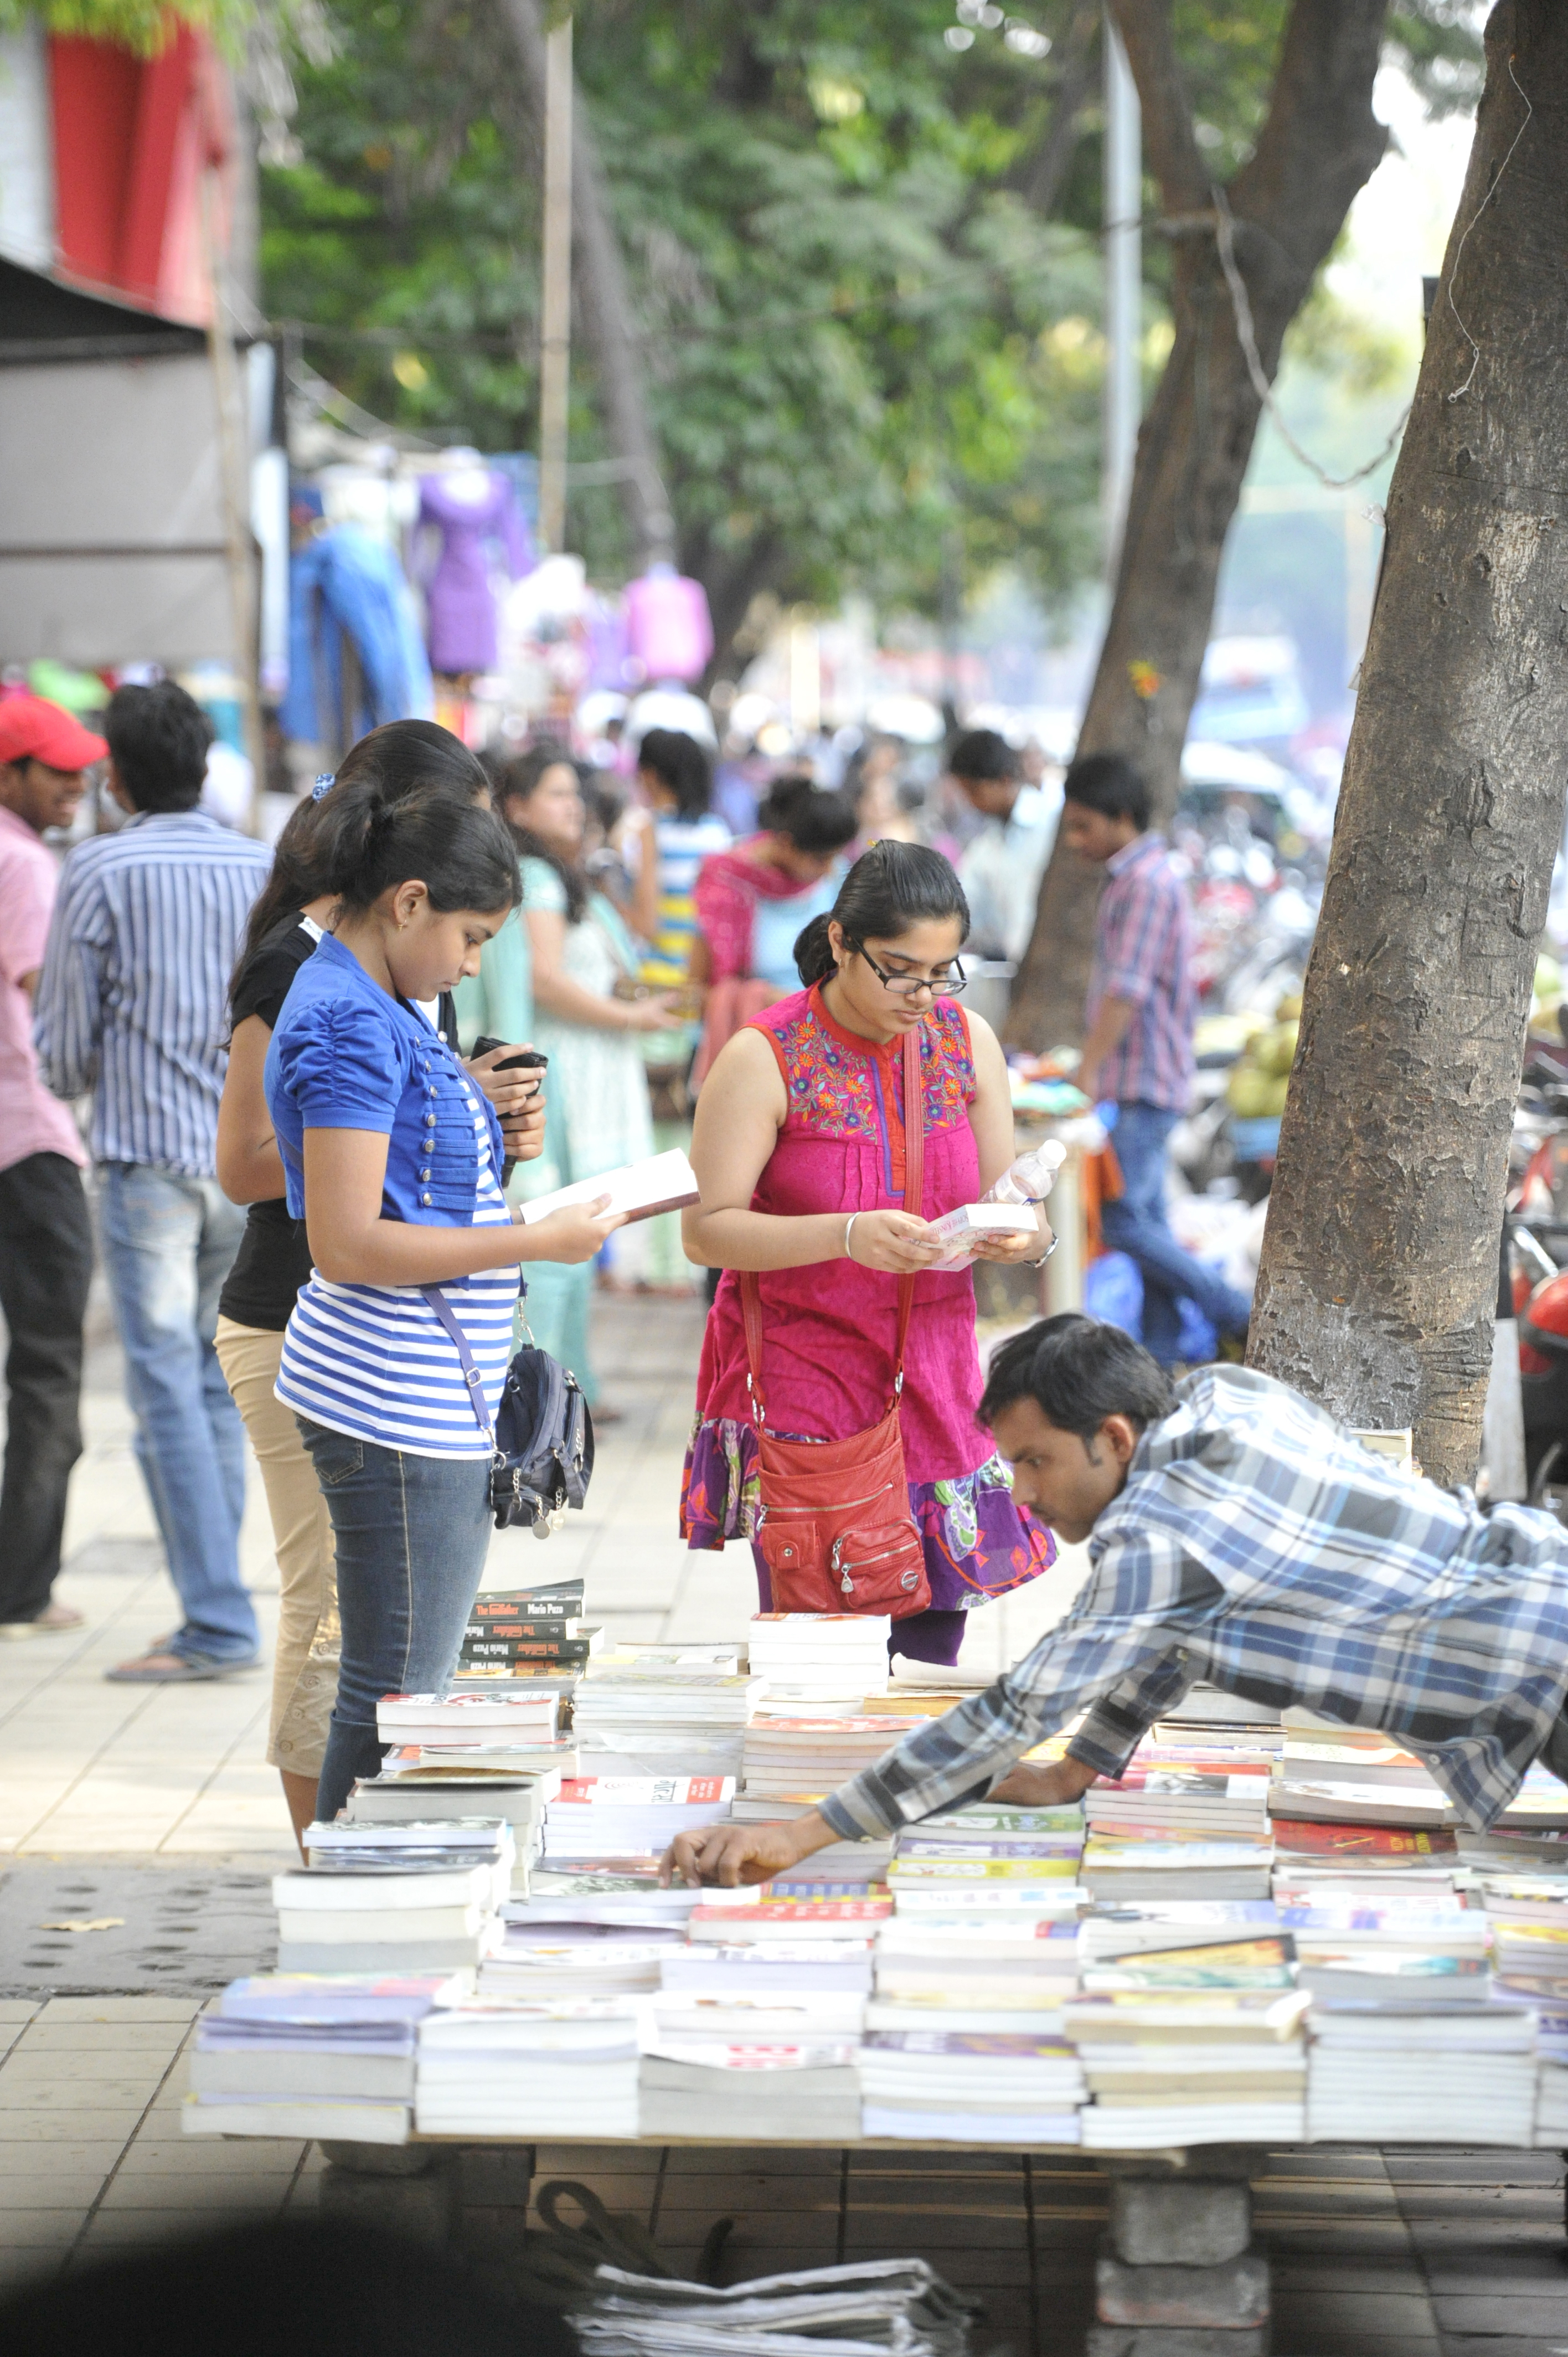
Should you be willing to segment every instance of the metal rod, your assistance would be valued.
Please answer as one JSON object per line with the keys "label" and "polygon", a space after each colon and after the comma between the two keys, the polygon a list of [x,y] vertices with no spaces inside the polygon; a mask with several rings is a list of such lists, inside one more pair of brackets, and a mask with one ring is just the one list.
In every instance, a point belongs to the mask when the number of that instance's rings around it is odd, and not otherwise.
{"label": "metal rod", "polygon": [[564,546],[570,356],[572,229],[573,23],[569,13],[549,29],[546,39],[546,104],[540,414],[540,524],[546,550],[558,554]]}
{"label": "metal rod", "polygon": [[265,778],[265,749],[260,711],[257,633],[256,550],[250,518],[250,433],[231,332],[224,258],[216,231],[214,170],[209,165],[199,173],[199,226],[209,304],[209,342],[216,397],[221,494],[233,641],[233,670],[239,684],[244,737],[252,772],[250,832],[260,836]]}
{"label": "metal rod", "polygon": [[1119,34],[1107,11],[1104,25],[1103,270],[1106,362],[1103,396],[1101,503],[1103,544],[1107,578],[1114,580],[1133,476],[1141,412],[1141,228],[1142,173],[1141,112],[1136,88]]}

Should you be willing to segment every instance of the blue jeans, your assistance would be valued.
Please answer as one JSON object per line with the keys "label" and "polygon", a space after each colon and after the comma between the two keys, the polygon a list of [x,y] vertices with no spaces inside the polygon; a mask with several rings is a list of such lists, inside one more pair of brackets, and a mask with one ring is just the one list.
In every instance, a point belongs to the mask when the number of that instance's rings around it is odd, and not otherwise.
{"label": "blue jeans", "polygon": [[213,1348],[219,1296],[241,1238],[246,1214],[228,1201],[215,1181],[139,1165],[112,1163],[100,1169],[99,1211],[102,1251],[125,1357],[127,1396],[135,1419],[134,1450],[154,1509],[184,1620],[168,1650],[228,1663],[254,1658],[260,1643],[255,1612],[239,1569],[238,1540],[245,1493],[244,1434]]}
{"label": "blue jeans", "polygon": [[1179,1297],[1190,1298],[1222,1336],[1244,1332],[1251,1311],[1248,1298],[1182,1248],[1169,1227],[1165,1205],[1166,1155],[1169,1137],[1180,1117],[1175,1111],[1142,1103],[1121,1103],[1112,1139],[1122,1176],[1123,1194],[1101,1208],[1101,1229],[1106,1245],[1127,1254],[1141,1271],[1144,1283],[1144,1344],[1165,1366],[1178,1359]]}
{"label": "blue jeans", "polygon": [[384,1749],[377,1736],[376,1704],[387,1694],[440,1692],[453,1671],[484,1566],[489,1539],[489,1459],[436,1458],[396,1450],[332,1430],[299,1415],[295,1419],[327,1501],[334,1532],[341,1645],[338,1691],[317,1792],[317,1816],[329,1822],[345,1803],[356,1779],[378,1774]]}

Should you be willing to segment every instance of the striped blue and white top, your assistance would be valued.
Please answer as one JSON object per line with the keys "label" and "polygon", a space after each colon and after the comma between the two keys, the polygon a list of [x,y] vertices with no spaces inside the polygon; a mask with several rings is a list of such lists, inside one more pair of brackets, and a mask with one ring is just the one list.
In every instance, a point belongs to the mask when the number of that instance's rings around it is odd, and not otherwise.
{"label": "striped blue and white top", "polygon": [[[501,1225],[511,1218],[499,1185],[499,1130],[481,1091],[421,1012],[381,990],[343,947],[328,937],[295,978],[269,1047],[264,1083],[285,1167],[290,1212],[304,1216],[303,1138],[310,1127],[382,1131],[389,1140],[382,1216],[428,1226]],[[298,1297],[285,1332],[275,1395],[283,1404],[330,1429],[408,1453],[446,1458],[487,1458],[489,1447],[475,1415],[456,1348],[419,1288],[330,1283],[315,1272]],[[519,1273],[514,1265],[445,1282],[442,1289],[480,1372],[489,1417],[496,1415],[510,1356]]]}
{"label": "striped blue and white top", "polygon": [[94,838],[73,848],[65,861],[36,1001],[35,1037],[42,1076],[54,1094],[69,1099],[94,1090],[89,1145],[96,1161],[144,1164],[198,1178],[213,1176],[218,1109],[227,1064],[228,991],[248,915],[271,867],[268,847],[195,811],[142,813],[113,835]]}

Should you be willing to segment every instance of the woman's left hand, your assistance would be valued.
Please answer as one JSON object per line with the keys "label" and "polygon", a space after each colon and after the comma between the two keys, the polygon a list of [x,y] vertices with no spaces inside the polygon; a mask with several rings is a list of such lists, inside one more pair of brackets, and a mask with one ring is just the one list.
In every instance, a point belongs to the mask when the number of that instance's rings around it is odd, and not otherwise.
{"label": "woman's left hand", "polygon": [[1055,1238],[1048,1224],[1041,1215],[1035,1233],[992,1235],[976,1241],[974,1258],[1010,1265],[1037,1264],[1048,1252]]}

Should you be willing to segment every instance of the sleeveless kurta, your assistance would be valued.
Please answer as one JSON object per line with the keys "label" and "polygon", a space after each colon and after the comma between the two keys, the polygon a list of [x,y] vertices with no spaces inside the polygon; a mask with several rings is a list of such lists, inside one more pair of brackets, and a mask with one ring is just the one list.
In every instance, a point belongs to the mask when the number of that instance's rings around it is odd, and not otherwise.
{"label": "sleeveless kurta", "polygon": [[[923,1538],[933,1611],[962,1610],[1035,1577],[1055,1558],[1050,1533],[1013,1502],[1009,1475],[973,1415],[981,1393],[972,1275],[966,1270],[918,1275],[908,1340],[901,1423],[912,1511]],[[902,1039],[879,1046],[843,1028],[822,1005],[820,985],[780,1001],[754,1019],[776,1056],[788,1094],[788,1115],[752,1198],[752,1210],[780,1217],[906,1208]],[[760,1274],[764,1391],[771,1430],[798,1438],[841,1439],[880,1420],[892,1396],[898,1278],[843,1259]],[[691,1547],[707,1549],[756,1532],[757,1443],[749,1406],[738,1275],[725,1271],[709,1315],[698,1377],[697,1415],[683,1481],[682,1529]],[[919,1028],[926,1131],[922,1215],[932,1219],[979,1196],[978,1156],[968,1114],[976,1087],[966,1020],[956,1002],[938,999]]]}

